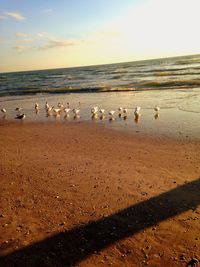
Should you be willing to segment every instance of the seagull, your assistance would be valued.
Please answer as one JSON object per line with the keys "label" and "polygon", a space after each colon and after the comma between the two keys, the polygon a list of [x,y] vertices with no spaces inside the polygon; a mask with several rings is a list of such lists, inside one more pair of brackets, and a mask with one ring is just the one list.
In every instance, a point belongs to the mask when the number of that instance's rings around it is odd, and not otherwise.
{"label": "seagull", "polygon": [[57,106],[61,109],[65,107],[64,106],[63,104],[59,102]]}
{"label": "seagull", "polygon": [[39,104],[37,103],[35,103],[35,109],[37,115],[39,112]]}
{"label": "seagull", "polygon": [[135,109],[134,113],[135,115],[139,115],[140,113],[141,107],[137,106]]}
{"label": "seagull", "polygon": [[49,106],[46,110],[47,112],[51,112],[54,108],[54,106],[50,107]]}
{"label": "seagull", "polygon": [[122,107],[119,107],[118,110],[119,114],[118,112],[118,115],[120,118],[122,116],[123,108]]}
{"label": "seagull", "polygon": [[105,112],[105,109],[100,109],[99,113],[100,112],[102,114],[106,113]]}
{"label": "seagull", "polygon": [[98,119],[98,114],[97,113],[93,113],[91,117],[92,119],[93,120]]}
{"label": "seagull", "polygon": [[18,115],[14,118],[17,119],[25,119],[26,115],[25,114],[21,114],[19,115]]}
{"label": "seagull", "polygon": [[48,102],[46,102],[45,107],[46,111],[47,110],[49,109],[49,105]]}
{"label": "seagull", "polygon": [[159,106],[155,106],[154,109],[157,113],[160,111],[160,107]]}
{"label": "seagull", "polygon": [[114,116],[115,111],[113,110],[111,110],[111,112],[110,110],[108,114],[113,118]]}
{"label": "seagull", "polygon": [[61,109],[59,108],[53,108],[53,111],[57,114],[61,112]]}
{"label": "seagull", "polygon": [[64,108],[64,112],[67,113],[71,112],[70,111],[70,108]]}
{"label": "seagull", "polygon": [[2,108],[1,111],[2,113],[6,113],[7,112],[5,108]]}
{"label": "seagull", "polygon": [[20,111],[22,110],[22,107],[17,107],[15,110],[19,112]]}
{"label": "seagull", "polygon": [[[60,108],[53,108],[53,110],[54,114],[52,114],[56,117],[60,116],[61,110]],[[48,113],[50,116],[49,112]]]}
{"label": "seagull", "polygon": [[91,108],[91,113],[94,115],[96,115],[98,111],[98,107],[96,106]]}
{"label": "seagull", "polygon": [[123,110],[123,108],[121,107],[118,108],[119,113],[121,113]]}
{"label": "seagull", "polygon": [[125,116],[127,116],[127,112],[128,112],[127,108],[123,108],[123,112]]}
{"label": "seagull", "polygon": [[72,110],[75,115],[75,116],[79,115],[80,111],[80,109],[75,109],[75,108]]}

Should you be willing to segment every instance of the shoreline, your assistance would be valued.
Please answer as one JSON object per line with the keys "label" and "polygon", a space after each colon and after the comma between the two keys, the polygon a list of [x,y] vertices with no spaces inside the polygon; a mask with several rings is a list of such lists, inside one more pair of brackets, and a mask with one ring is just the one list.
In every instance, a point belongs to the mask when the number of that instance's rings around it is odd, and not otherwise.
{"label": "shoreline", "polygon": [[[192,139],[178,140],[168,138],[141,136],[124,133],[95,124],[87,123],[29,123],[7,122],[0,125],[0,156],[1,160],[0,169],[1,175],[0,186],[1,190],[0,199],[1,207],[0,260],[1,266],[10,266],[14,263],[20,266],[36,266],[40,263],[44,266],[98,266],[123,266],[146,266],[182,266],[187,263],[193,258],[199,258],[200,232],[199,218],[200,210],[199,182],[200,168],[200,141]],[[96,222],[100,229],[93,228],[92,222]],[[155,204],[149,204],[153,198],[157,199]],[[130,217],[123,213],[128,208]],[[81,234],[85,239],[79,243]],[[113,220],[117,220],[117,225],[112,225]],[[123,222],[128,232],[124,233],[124,229]],[[103,237],[99,240],[98,231]],[[141,230],[133,232],[135,227]],[[100,224],[105,219],[106,225]],[[137,205],[143,205],[138,210]],[[131,213],[136,209],[136,215]],[[111,232],[110,226],[114,227]]]}
{"label": "shoreline", "polygon": [[186,142],[188,141],[193,143],[193,142],[197,143],[200,141],[200,137],[196,135],[194,136],[191,135],[186,133],[185,132],[180,130],[177,134],[167,132],[165,133],[157,132],[157,133],[149,131],[147,129],[144,131],[140,129],[133,129],[128,127],[124,127],[116,125],[112,126],[112,122],[110,123],[106,122],[104,123],[100,123],[97,121],[85,121],[80,119],[67,121],[60,119],[56,119],[47,121],[30,121],[24,120],[10,119],[3,120],[5,119],[1,119],[0,122],[0,127],[3,126],[16,126],[29,126],[31,127],[32,125],[39,126],[47,126],[59,125],[65,127],[69,127],[74,125],[78,125],[88,127],[95,128],[110,132],[111,133],[115,133],[125,137],[140,139],[157,140],[163,141],[165,140],[171,142]]}
{"label": "shoreline", "polygon": [[[71,110],[74,108],[80,109],[80,118],[76,120],[87,124],[88,123],[104,125],[108,128],[113,128],[117,130],[128,132],[136,132],[140,134],[148,134],[153,136],[174,137],[178,139],[183,137],[183,139],[189,137],[190,139],[194,138],[199,139],[200,128],[199,121],[199,89],[189,89],[191,90],[163,91],[156,92],[118,93],[106,93],[98,94],[98,93],[70,95],[48,95],[50,96],[39,95],[22,99],[8,99],[4,102],[0,102],[0,108],[6,108],[7,112],[5,117],[5,121],[14,120],[16,114],[15,107],[22,107],[22,113],[26,114],[25,123],[30,122],[44,122],[59,121],[65,123],[75,122],[75,120],[72,112],[70,111],[69,116],[65,116],[64,111],[59,116],[47,116],[45,109],[46,100],[50,106],[56,106],[62,102],[65,108],[69,102]],[[99,115],[97,118],[91,118],[91,108],[94,106],[105,109],[105,117],[101,119]],[[128,111],[126,119],[118,116],[118,107],[125,107]],[[134,111],[136,106],[141,107],[141,114],[137,120],[134,116]],[[113,120],[109,120],[108,111],[113,109],[115,112]],[[34,107],[35,103],[39,103],[39,112],[36,114]],[[155,114],[154,108],[157,104],[160,108],[159,114]],[[4,115],[0,114],[0,122],[3,121]]]}

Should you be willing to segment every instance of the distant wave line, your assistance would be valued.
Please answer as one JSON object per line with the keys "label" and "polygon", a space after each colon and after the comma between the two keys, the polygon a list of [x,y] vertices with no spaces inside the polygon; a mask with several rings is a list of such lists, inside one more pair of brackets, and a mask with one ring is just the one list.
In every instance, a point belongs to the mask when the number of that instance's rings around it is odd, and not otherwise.
{"label": "distant wave line", "polygon": [[[167,86],[168,85],[163,86],[163,84],[155,83],[156,82],[152,82],[150,83],[146,83],[146,87],[144,83],[142,87],[138,88],[134,87],[102,87],[72,88],[57,88],[39,89],[41,88],[27,90],[27,89],[21,90],[23,89],[17,90],[13,90],[7,91],[9,90],[0,91],[0,96],[13,96],[30,95],[43,94],[41,95],[50,94],[67,94],[76,93],[74,94],[81,93],[95,93],[108,92],[106,93],[113,92],[129,92],[133,91],[134,92],[147,91],[151,91],[155,90],[159,91],[166,90],[179,90],[186,88],[186,85],[181,87],[179,83],[175,88],[175,86],[171,87]],[[199,86],[200,84],[200,80],[198,85]]]}

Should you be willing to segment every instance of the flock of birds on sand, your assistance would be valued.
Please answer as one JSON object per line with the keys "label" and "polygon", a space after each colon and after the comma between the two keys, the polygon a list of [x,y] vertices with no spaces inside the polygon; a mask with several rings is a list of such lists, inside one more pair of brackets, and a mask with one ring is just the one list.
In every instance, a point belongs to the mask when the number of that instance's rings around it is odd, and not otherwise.
{"label": "flock of birds on sand", "polygon": [[[55,117],[60,116],[60,114],[64,112],[66,117],[70,117],[69,116],[71,112],[74,114],[74,118],[79,118],[80,116],[81,110],[80,108],[75,108],[71,109],[70,107],[70,103],[67,103],[67,107],[64,106],[63,103],[58,103],[56,107],[54,106],[50,106],[47,101],[45,104],[46,115],[49,116],[53,116],[51,115],[57,116]],[[109,110],[107,113],[105,109],[100,108],[97,106],[93,106],[90,111],[92,119],[98,118],[99,117],[101,119],[105,118],[106,114],[108,115],[109,120],[114,120],[115,118],[116,113],[118,113],[118,117],[122,117],[125,120],[127,118],[128,110],[127,108],[119,107],[117,111],[115,110]],[[26,118],[26,114],[21,112],[23,111],[22,107],[18,107],[14,110],[17,112],[15,119],[19,119],[22,120]],[[137,106],[134,111],[135,121],[137,122],[139,119],[141,115],[141,107]],[[159,115],[160,107],[156,106],[154,108],[155,114],[155,118],[157,119]],[[35,103],[34,109],[35,108],[35,113],[39,113],[40,108],[38,103]],[[5,108],[2,108],[1,111],[4,115],[8,112]],[[80,107],[80,101],[79,103],[79,107]]]}

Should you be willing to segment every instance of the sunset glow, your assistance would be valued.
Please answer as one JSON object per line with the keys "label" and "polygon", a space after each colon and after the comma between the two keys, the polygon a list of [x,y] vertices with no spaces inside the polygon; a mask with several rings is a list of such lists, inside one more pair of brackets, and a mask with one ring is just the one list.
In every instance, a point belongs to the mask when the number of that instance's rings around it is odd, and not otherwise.
{"label": "sunset glow", "polygon": [[200,53],[200,37],[198,33],[198,27],[200,24],[200,18],[198,13],[200,9],[200,4],[199,0],[171,0],[167,1],[163,0],[126,0],[122,1],[114,0],[59,1],[40,1],[38,0],[33,2],[22,0],[0,0],[1,7],[0,12],[0,55],[1,59],[0,66],[0,72],[24,70],[28,70],[102,64],[131,61],[145,59],[195,54]]}

